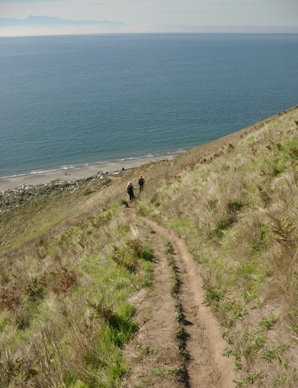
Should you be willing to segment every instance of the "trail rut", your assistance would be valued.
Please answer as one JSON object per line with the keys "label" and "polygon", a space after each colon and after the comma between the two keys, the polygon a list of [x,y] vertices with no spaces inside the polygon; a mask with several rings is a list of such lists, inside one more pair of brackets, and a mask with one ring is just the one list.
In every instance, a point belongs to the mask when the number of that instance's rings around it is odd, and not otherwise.
{"label": "trail rut", "polygon": [[[137,316],[142,315],[141,310],[145,308],[150,309],[152,318],[145,323],[139,322],[140,330],[134,341],[147,341],[157,352],[150,354],[150,360],[144,356],[139,357],[130,350],[129,362],[132,367],[132,374],[123,387],[158,387],[225,388],[231,388],[235,386],[233,382],[235,377],[232,358],[227,358],[223,356],[226,345],[221,336],[219,326],[208,307],[203,305],[204,295],[202,288],[202,281],[199,275],[197,267],[183,240],[170,231],[164,228],[148,218],[134,218],[134,222],[140,222],[150,228],[152,244],[156,263],[154,273],[153,299],[144,295],[134,302],[137,307]],[[170,276],[170,269],[165,254],[165,246],[161,239],[169,242],[173,248],[173,256],[177,274],[180,280],[179,301],[184,317],[182,324],[187,335],[186,350],[189,356],[187,360],[183,359],[179,351],[179,346],[174,334],[177,321],[176,302],[171,294],[172,280]],[[154,371],[159,372],[163,379],[154,379]],[[145,371],[147,365],[150,370]],[[132,212],[129,217],[133,217]]]}

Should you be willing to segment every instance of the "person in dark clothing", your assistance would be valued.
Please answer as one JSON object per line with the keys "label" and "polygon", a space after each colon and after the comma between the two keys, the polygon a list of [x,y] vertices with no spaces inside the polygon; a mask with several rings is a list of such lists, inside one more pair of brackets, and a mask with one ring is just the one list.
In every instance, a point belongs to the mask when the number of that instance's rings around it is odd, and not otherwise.
{"label": "person in dark clothing", "polygon": [[134,188],[131,181],[129,181],[126,188],[127,190],[127,194],[128,192],[130,200],[131,202],[134,198]]}
{"label": "person in dark clothing", "polygon": [[145,180],[141,175],[138,181],[139,186],[140,190],[140,192],[143,190],[145,182]]}

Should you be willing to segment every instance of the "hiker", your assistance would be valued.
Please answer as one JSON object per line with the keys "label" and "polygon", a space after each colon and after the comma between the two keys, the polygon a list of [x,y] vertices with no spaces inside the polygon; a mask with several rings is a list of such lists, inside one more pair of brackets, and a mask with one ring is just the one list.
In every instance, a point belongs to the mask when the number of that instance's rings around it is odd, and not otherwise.
{"label": "hiker", "polygon": [[127,194],[128,192],[130,200],[131,202],[134,198],[134,188],[131,181],[129,181],[126,188],[127,190]]}
{"label": "hiker", "polygon": [[140,190],[140,193],[143,189],[144,187],[145,179],[141,176],[143,175],[141,175],[138,181],[139,186]]}

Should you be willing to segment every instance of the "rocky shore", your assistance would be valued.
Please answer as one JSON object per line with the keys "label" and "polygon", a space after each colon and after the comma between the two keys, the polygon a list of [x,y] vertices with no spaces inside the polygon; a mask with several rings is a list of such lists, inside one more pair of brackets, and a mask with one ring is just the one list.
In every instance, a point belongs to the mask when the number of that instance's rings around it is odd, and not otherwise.
{"label": "rocky shore", "polygon": [[23,185],[19,187],[2,191],[0,191],[0,214],[5,211],[14,208],[19,207],[23,203],[32,199],[38,196],[46,196],[54,192],[63,191],[75,191],[86,183],[90,181],[102,180],[107,177],[111,175],[119,175],[125,171],[124,169],[123,171],[115,172],[110,174],[107,172],[98,172],[96,175],[71,181],[61,180],[60,179],[54,180],[49,183],[42,184],[36,185]]}
{"label": "rocky shore", "polygon": [[62,169],[31,174],[1,178],[0,179],[0,193],[2,194],[10,190],[20,190],[21,187],[26,187],[46,185],[58,181],[64,182],[66,181],[73,184],[81,180],[83,181],[97,177],[104,174],[117,175],[123,171],[155,161],[168,159],[172,159],[173,155],[162,155],[151,157],[151,156],[121,161],[115,161],[100,163],[92,165],[86,165],[74,167],[66,170]]}

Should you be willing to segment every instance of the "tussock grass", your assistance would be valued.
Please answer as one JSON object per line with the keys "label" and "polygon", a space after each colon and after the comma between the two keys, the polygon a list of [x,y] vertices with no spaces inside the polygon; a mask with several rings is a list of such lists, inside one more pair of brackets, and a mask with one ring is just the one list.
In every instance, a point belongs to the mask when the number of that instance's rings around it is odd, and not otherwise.
{"label": "tussock grass", "polygon": [[145,198],[138,206],[138,211],[175,230],[187,243],[200,268],[204,281],[205,303],[211,307],[223,327],[223,335],[228,344],[226,352],[235,356],[235,367],[244,378],[234,383],[241,388],[252,384],[262,387],[295,387],[297,383],[297,324],[293,322],[297,317],[298,288],[297,283],[297,208],[297,176],[298,142],[296,121],[298,108],[260,125],[254,130],[242,134],[238,141],[222,147],[207,158],[192,160],[186,168]]}
{"label": "tussock grass", "polygon": [[[296,107],[264,122],[177,156],[173,160],[156,162],[128,171],[123,176],[84,184],[71,191],[54,190],[45,195],[32,196],[14,207],[0,209],[0,387],[26,386],[39,387],[53,386],[78,388],[93,387],[118,387],[127,368],[120,349],[137,328],[133,320],[133,308],[128,302],[129,296],[140,288],[151,284],[151,267],[152,251],[149,244],[137,227],[129,224],[123,205],[127,206],[125,187],[128,180],[136,182],[139,175],[145,176],[146,186],[133,205],[138,214],[151,217],[171,229],[184,239],[198,264],[204,282],[205,303],[212,308],[222,327],[222,333],[227,342],[226,355],[233,354],[240,377],[234,384],[239,387],[254,386],[273,388],[297,386],[297,339],[298,335],[297,276],[297,165],[298,151]],[[179,281],[173,274],[173,293],[177,292]],[[178,330],[177,337],[183,340],[184,333]]]}
{"label": "tussock grass", "polygon": [[[0,316],[1,337],[0,344],[0,385],[9,387],[24,384],[28,386],[115,387],[120,384],[122,374],[128,370],[122,356],[121,348],[138,327],[132,320],[133,308],[127,301],[131,293],[146,285],[150,284],[152,251],[148,242],[140,236],[136,236],[137,231],[130,229],[119,205],[115,204],[84,218],[78,223],[53,236],[44,234],[33,246],[25,247],[21,255],[12,259],[2,258],[2,267],[6,269],[1,274],[0,303],[2,312]],[[115,260],[115,253],[119,256],[122,260]],[[132,263],[133,267],[127,266],[126,263]]]}

